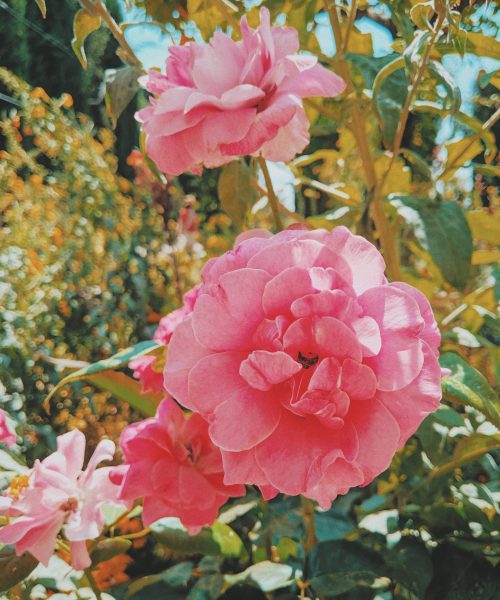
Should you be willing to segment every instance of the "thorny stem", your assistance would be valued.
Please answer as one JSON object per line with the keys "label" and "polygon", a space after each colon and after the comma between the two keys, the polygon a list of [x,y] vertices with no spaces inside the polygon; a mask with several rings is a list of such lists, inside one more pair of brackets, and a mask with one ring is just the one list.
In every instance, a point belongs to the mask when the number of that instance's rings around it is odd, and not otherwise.
{"label": "thorny stem", "polygon": [[261,169],[263,173],[266,185],[267,190],[268,200],[270,205],[277,230],[280,231],[283,229],[283,226],[280,215],[280,204],[275,193],[269,171],[267,166],[266,161],[260,154],[258,159]]}
{"label": "thorny stem", "polygon": [[88,568],[84,570],[85,576],[91,588],[95,595],[97,600],[102,600],[102,596],[97,584],[92,574],[91,568]]}
{"label": "thorny stem", "polygon": [[95,0],[92,6],[96,13],[106,25],[123,50],[130,64],[136,66],[142,67],[142,63],[137,57],[130,45],[129,45],[121,28],[109,12],[103,0]]}
{"label": "thorny stem", "polygon": [[306,534],[303,546],[306,553],[310,552],[317,542],[315,531],[314,512],[314,506],[313,501],[305,497],[301,496],[301,503],[303,518],[306,530]]}

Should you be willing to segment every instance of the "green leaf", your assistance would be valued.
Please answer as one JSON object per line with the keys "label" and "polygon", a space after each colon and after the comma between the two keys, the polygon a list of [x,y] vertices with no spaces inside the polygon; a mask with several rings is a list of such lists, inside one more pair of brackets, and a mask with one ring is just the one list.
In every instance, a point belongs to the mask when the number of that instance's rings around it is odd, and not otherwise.
{"label": "green leaf", "polygon": [[116,128],[117,122],[120,116],[133,98],[139,88],[138,78],[143,71],[140,67],[134,66],[127,66],[119,69],[110,69],[106,70],[104,79],[106,87],[105,99],[106,109],[109,116],[112,122],[113,128]]}
{"label": "green leaf", "polygon": [[114,370],[127,366],[134,359],[144,355],[157,353],[163,351],[165,346],[153,341],[143,341],[108,358],[86,366],[60,380],[43,402],[47,410],[51,399],[64,385],[77,381],[86,380],[104,390],[112,393],[118,398],[127,402],[132,406],[148,416],[154,415],[157,407],[162,398],[162,394],[148,393],[142,393],[140,383],[122,373],[114,372]]}
{"label": "green leaf", "polygon": [[215,600],[219,598],[222,592],[222,589],[224,585],[224,577],[220,574],[211,574],[200,578],[193,587],[186,598],[186,600]]}
{"label": "green leaf", "polygon": [[452,113],[459,111],[461,104],[461,94],[460,89],[455,80],[443,65],[437,61],[430,61],[428,65],[429,70],[444,86],[447,92],[447,95],[450,100],[448,108]]}
{"label": "green leaf", "polygon": [[494,600],[498,598],[498,591],[500,587],[500,572],[484,558],[461,550],[446,542],[437,546],[433,552],[432,558],[434,567],[434,576],[426,595],[426,600]]}
{"label": "green leaf", "polygon": [[[496,60],[500,60],[500,41],[493,36],[489,36],[479,32],[460,31],[457,37],[461,39],[460,47],[464,49],[463,51],[474,54],[477,56],[484,56],[493,58]],[[435,47],[442,55],[457,52],[456,46],[445,43],[438,43]]]}
{"label": "green leaf", "polygon": [[152,531],[157,540],[174,551],[181,552],[187,554],[195,554],[216,555],[239,558],[243,552],[243,544],[241,540],[234,530],[227,525],[216,521],[211,527],[205,527],[198,535],[190,536],[177,518],[166,518],[158,521],[151,526]]}
{"label": "green leaf", "polygon": [[404,68],[404,59],[398,56],[378,70],[373,81],[372,93],[374,101],[374,106],[381,125],[384,141],[387,146],[392,147],[395,135],[402,111],[402,107],[405,101],[408,91],[409,80],[406,72]]}
{"label": "green leaf", "polygon": [[428,181],[433,181],[433,175],[431,170],[429,166],[423,158],[416,152],[412,150],[406,148],[402,148],[400,152],[404,157],[414,168],[417,173],[424,179]]}
{"label": "green leaf", "polygon": [[292,578],[293,570],[291,566],[284,564],[280,564],[269,561],[262,561],[249,567],[242,572],[235,575],[225,575],[225,580],[229,585],[233,585],[247,581],[253,581],[264,592],[269,592],[289,586],[293,582]]}
{"label": "green leaf", "polygon": [[101,22],[101,17],[92,14],[85,9],[79,9],[75,15],[73,23],[73,32],[74,36],[71,43],[72,48],[84,69],[87,69],[87,61],[84,47],[84,43],[89,34],[99,29]]}
{"label": "green leaf", "polygon": [[412,20],[417,26],[420,29],[424,29],[431,30],[432,26],[430,20],[435,12],[434,6],[434,2],[430,0],[416,4],[411,8],[410,12],[410,16]]}
{"label": "green leaf", "polygon": [[412,196],[391,196],[391,201],[405,221],[413,226],[415,236],[423,248],[428,251],[446,280],[457,288],[463,288],[467,282],[472,254],[472,236],[461,207],[454,201],[438,202],[432,202],[426,199]]}
{"label": "green leaf", "polygon": [[404,586],[408,590],[419,598],[424,598],[427,589],[432,579],[433,573],[433,567],[431,558],[423,542],[416,538],[407,536],[402,538],[398,544],[388,553],[386,560],[391,569],[391,578],[395,580]]}
{"label": "green leaf", "polygon": [[109,371],[104,373],[82,377],[80,379],[85,379],[102,390],[109,392],[117,398],[125,402],[146,416],[153,416],[156,412],[157,407],[163,398],[163,394],[159,393],[143,393],[139,382],[123,373],[114,371]]}
{"label": "green leaf", "polygon": [[431,478],[433,479],[449,472],[469,462],[476,460],[487,453],[500,448],[500,434],[487,435],[476,432],[459,440],[453,453],[453,460],[439,466],[431,472]]}
{"label": "green leaf", "polygon": [[255,178],[254,170],[246,164],[243,159],[239,159],[224,166],[220,174],[218,182],[218,195],[223,208],[231,218],[236,227],[241,228],[245,221],[245,217],[248,210],[256,201],[258,197],[258,193],[252,183]]}
{"label": "green leaf", "polygon": [[114,557],[125,553],[132,547],[132,542],[122,537],[117,537],[113,538],[109,538],[98,541],[92,549],[90,554],[93,566],[94,566],[101,562],[109,560]]}
{"label": "green leaf", "polygon": [[44,19],[46,18],[47,10],[46,8],[46,4],[45,0],[35,0],[36,3]]}
{"label": "green leaf", "polygon": [[440,356],[440,362],[441,366],[449,369],[453,372],[444,378],[442,382],[443,393],[446,399],[465,405],[471,406],[483,414],[496,426],[500,428],[500,405],[498,396],[483,375],[461,358],[458,354],[451,352],[446,352]]}
{"label": "green leaf", "polygon": [[20,556],[16,556],[15,548],[11,546],[5,546],[0,551],[0,592],[5,592],[26,578],[35,568],[39,562],[30,554],[26,552]]}
{"label": "green leaf", "polygon": [[378,576],[386,575],[386,569],[382,560],[378,554],[357,543],[342,540],[324,542],[317,544],[308,555],[305,574],[314,590],[318,593],[333,597],[344,593],[359,586],[368,588]]}
{"label": "green leaf", "polygon": [[393,73],[400,69],[404,68],[405,64],[403,57],[399,56],[392,61],[384,66],[378,73],[375,78],[373,84],[372,93],[372,97],[375,101],[380,91],[380,89],[385,80]]}

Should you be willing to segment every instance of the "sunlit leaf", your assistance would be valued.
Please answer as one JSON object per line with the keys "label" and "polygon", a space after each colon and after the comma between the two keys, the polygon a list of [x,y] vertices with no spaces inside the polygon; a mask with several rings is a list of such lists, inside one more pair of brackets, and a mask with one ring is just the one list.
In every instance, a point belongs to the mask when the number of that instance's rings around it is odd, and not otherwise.
{"label": "sunlit leaf", "polygon": [[178,519],[174,518],[166,518],[158,521],[150,527],[156,539],[169,548],[175,551],[187,554],[201,554],[218,556],[239,557],[244,552],[242,541],[232,528],[225,524],[217,521],[210,527],[206,527],[198,534],[193,536],[189,534]]}
{"label": "sunlit leaf", "polygon": [[464,437],[458,442],[453,453],[453,460],[440,465],[431,472],[431,478],[435,478],[450,472],[459,467],[465,464],[478,459],[486,453],[500,448],[500,434],[485,435],[478,433],[473,433],[472,435]]}
{"label": "sunlit leaf", "polygon": [[39,8],[42,15],[45,20],[47,12],[46,6],[46,4],[45,0],[35,0],[36,3]]}
{"label": "sunlit leaf", "polygon": [[84,48],[84,43],[86,39],[91,33],[99,28],[101,24],[101,19],[99,16],[91,14],[87,9],[79,9],[75,15],[73,23],[73,32],[74,36],[71,44],[72,48],[84,69],[87,69],[87,60]]}
{"label": "sunlit leaf", "polygon": [[229,585],[233,585],[247,581],[253,581],[263,592],[271,592],[289,586],[292,581],[292,576],[293,570],[291,566],[284,564],[280,564],[269,561],[262,561],[249,567],[243,572],[233,575],[226,575],[225,580]]}
{"label": "sunlit leaf", "polygon": [[473,234],[474,239],[479,240],[493,244],[500,245],[500,220],[493,214],[479,210],[475,210],[466,212],[466,217]]}
{"label": "sunlit leaf", "polygon": [[444,397],[458,403],[471,406],[482,413],[494,424],[500,428],[500,404],[498,396],[483,375],[471,366],[458,355],[452,352],[446,352],[440,356],[440,365],[451,370],[451,374],[445,377],[442,381],[442,385]]}

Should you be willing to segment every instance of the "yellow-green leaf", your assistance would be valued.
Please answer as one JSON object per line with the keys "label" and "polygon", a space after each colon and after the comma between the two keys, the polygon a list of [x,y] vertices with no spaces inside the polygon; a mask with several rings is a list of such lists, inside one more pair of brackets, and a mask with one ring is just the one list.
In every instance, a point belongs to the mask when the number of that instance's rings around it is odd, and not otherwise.
{"label": "yellow-green leaf", "polygon": [[493,450],[500,448],[500,434],[487,435],[479,433],[475,433],[467,437],[462,438],[458,443],[454,451],[452,460],[440,466],[433,470],[430,476],[433,479],[451,471],[469,462],[476,460],[485,454]]}
{"label": "yellow-green leaf", "polygon": [[457,169],[461,167],[471,160],[483,151],[483,146],[480,140],[475,136],[471,137],[469,136],[458,140],[449,142],[444,145],[447,150],[447,158],[441,179],[449,179]]}
{"label": "yellow-green leaf", "polygon": [[83,67],[85,70],[87,67],[87,61],[84,47],[84,43],[88,35],[99,28],[101,23],[100,17],[89,13],[86,9],[79,9],[75,15],[73,23],[73,30],[74,36],[71,44],[72,48]]}
{"label": "yellow-green leaf", "polygon": [[481,210],[476,210],[474,211],[467,211],[466,216],[467,220],[472,232],[474,239],[497,245],[500,245],[500,221],[494,215]]}
{"label": "yellow-green leaf", "polygon": [[45,0],[35,0],[36,3],[39,8],[42,15],[45,20],[47,12],[46,6],[46,4]]}

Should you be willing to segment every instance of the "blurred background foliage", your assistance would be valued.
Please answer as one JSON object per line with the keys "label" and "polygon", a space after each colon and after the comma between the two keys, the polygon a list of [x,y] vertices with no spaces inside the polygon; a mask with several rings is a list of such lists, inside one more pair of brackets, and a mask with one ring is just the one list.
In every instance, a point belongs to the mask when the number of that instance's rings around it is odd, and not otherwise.
{"label": "blurred background foliage", "polygon": [[[500,499],[499,317],[500,281],[499,162],[500,72],[499,9],[495,3],[394,0],[332,4],[314,0],[271,0],[264,2],[278,21],[298,28],[303,50],[311,51],[348,81],[348,92],[337,99],[307,101],[312,140],[304,155],[273,171],[287,225],[299,223],[330,229],[341,224],[381,245],[380,224],[387,226],[393,246],[382,247],[392,275],[416,286],[430,299],[443,335],[442,364],[453,371],[443,382],[444,405],[425,422],[385,472],[366,488],[354,490],[314,516],[317,544],[312,549],[303,526],[300,499],[280,497],[266,505],[253,493],[229,505],[213,527],[190,539],[175,520],[166,520],[131,545],[112,545],[95,560],[94,579],[115,598],[230,599],[340,598],[346,600],[493,600],[500,597],[499,563]],[[11,452],[1,451],[0,466],[8,476],[23,462],[46,454],[58,432],[75,425],[85,431],[92,447],[104,434],[116,439],[124,424],[140,417],[142,397],[131,386],[126,397],[97,386],[84,373],[76,383],[59,388],[46,412],[43,401],[62,376],[151,337],[161,316],[180,305],[182,294],[194,284],[205,259],[229,249],[239,229],[273,226],[261,176],[253,163],[242,159],[220,169],[165,181],[143,155],[133,112],[145,99],[133,83],[140,69],[134,49],[125,52],[116,33],[105,19],[75,36],[78,58],[71,52],[72,24],[77,9],[87,10],[92,0],[0,1],[0,328],[0,406],[17,420],[20,444]],[[170,41],[206,40],[217,27],[238,34],[239,18],[245,11],[251,24],[257,24],[258,3],[222,0],[130,0],[125,3],[106,1],[107,12],[120,23],[146,21]],[[74,598],[79,575],[65,573],[62,555],[49,573],[39,567],[17,590],[18,597],[45,597],[57,590]],[[182,215],[186,193],[196,196],[197,232],[186,232]],[[120,520],[108,534],[114,536],[142,530],[138,513]],[[376,42],[382,31],[391,41],[383,53]],[[111,377],[109,361],[100,367],[101,377]],[[464,72],[468,81],[468,96],[462,95]],[[84,46],[87,68],[80,67]]]}

